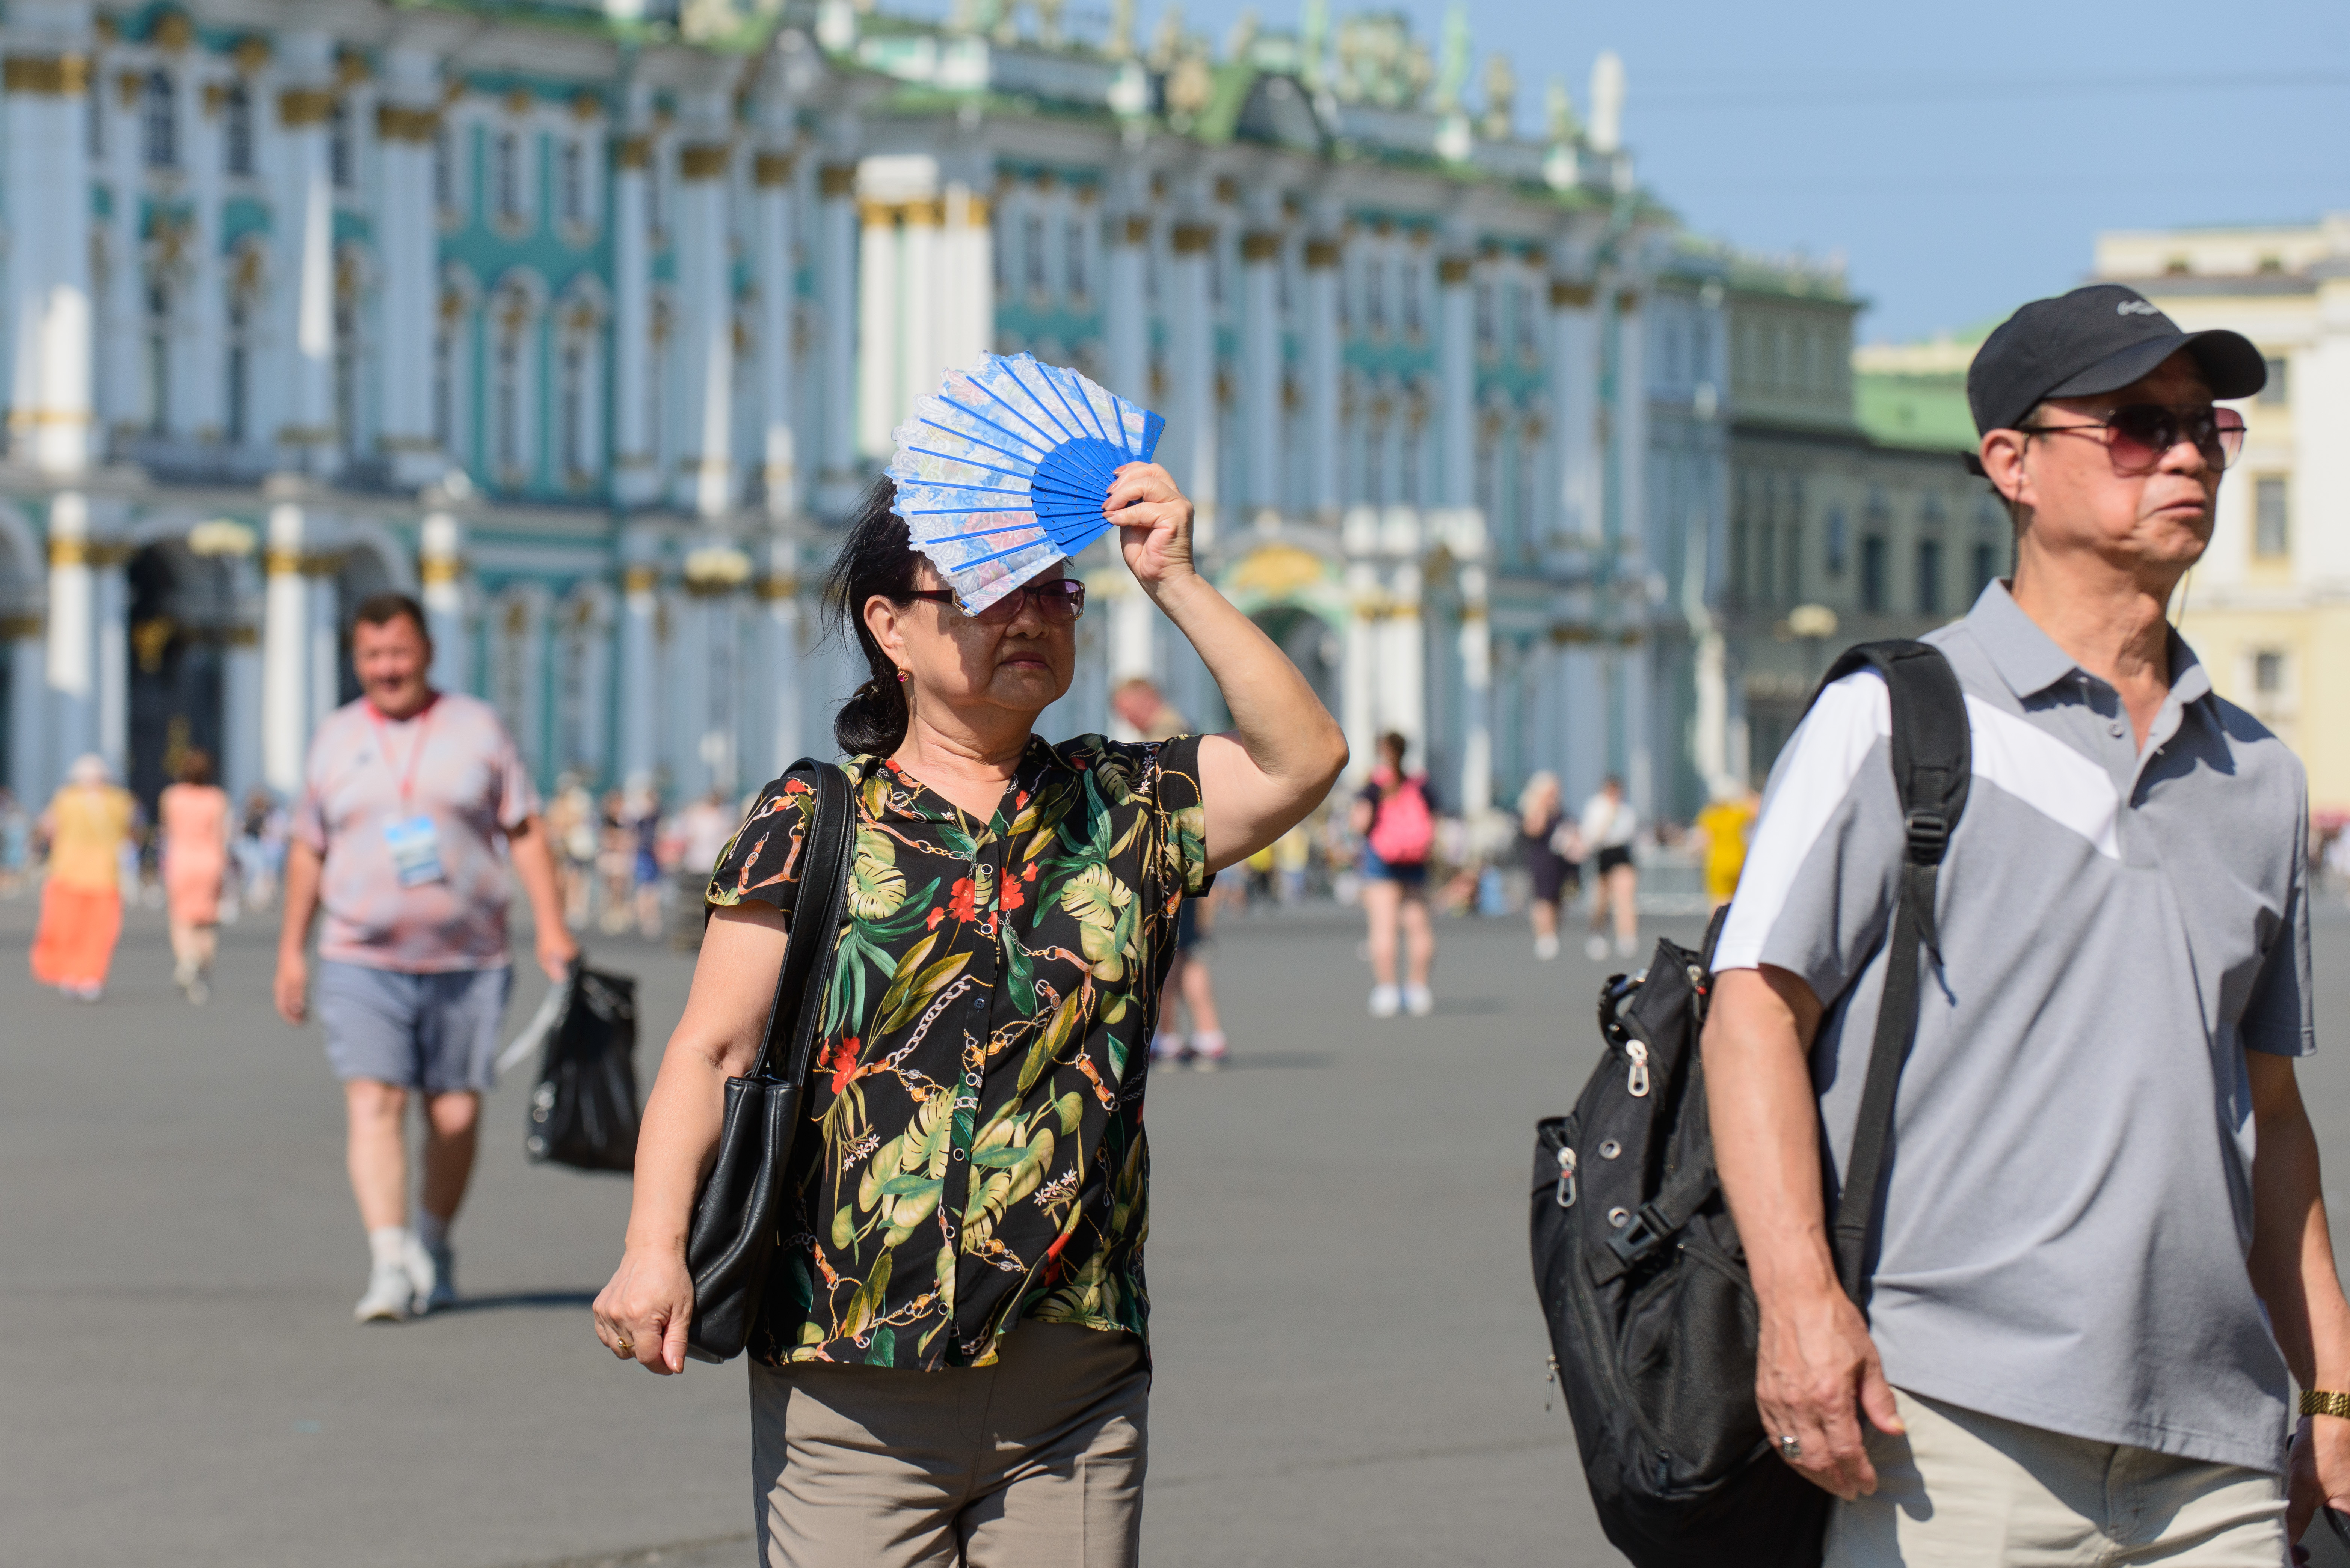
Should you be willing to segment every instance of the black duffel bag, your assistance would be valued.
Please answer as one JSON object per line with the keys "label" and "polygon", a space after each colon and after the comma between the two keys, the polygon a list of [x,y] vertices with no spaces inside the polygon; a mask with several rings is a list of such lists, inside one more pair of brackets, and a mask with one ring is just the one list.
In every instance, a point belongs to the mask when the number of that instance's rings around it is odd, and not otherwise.
{"label": "black duffel bag", "polygon": [[[1722,916],[1718,913],[1699,953],[1660,940],[1647,971],[1610,978],[1598,1004],[1605,1053],[1570,1115],[1539,1124],[1532,1185],[1532,1249],[1535,1281],[1595,1508],[1609,1540],[1639,1568],[1817,1568],[1832,1498],[1779,1459],[1755,1405],[1758,1316],[1742,1248],[1714,1168],[1699,1045]],[[1834,1204],[1833,1251],[1846,1292],[1863,1306],[1898,1079],[1916,1033],[1920,946],[1935,949],[1934,903],[1939,863],[1964,806],[1971,765],[1968,722],[1960,688],[1939,651],[1921,643],[1888,640],[1847,650],[1821,683],[1871,667],[1886,678],[1892,701],[1891,763],[1908,834],[1890,932],[1886,983],[1844,1189]]]}
{"label": "black duffel bag", "polygon": [[560,986],[555,1018],[546,1031],[541,1070],[531,1099],[525,1148],[533,1162],[550,1161],[588,1170],[629,1172],[633,1166],[641,1111],[633,1064],[636,1033],[635,981],[575,965]]}

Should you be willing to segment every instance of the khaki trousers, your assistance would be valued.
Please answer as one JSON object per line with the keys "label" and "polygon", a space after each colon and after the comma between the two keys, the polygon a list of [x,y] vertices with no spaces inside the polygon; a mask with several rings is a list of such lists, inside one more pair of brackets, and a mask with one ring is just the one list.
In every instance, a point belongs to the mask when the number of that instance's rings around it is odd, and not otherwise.
{"label": "khaki trousers", "polygon": [[1895,1390],[1907,1436],[1869,1435],[1868,1452],[1879,1478],[1876,1493],[1833,1510],[1823,1568],[2119,1568],[2159,1563],[2168,1568],[2276,1568],[2285,1562],[2283,1477],[2273,1473],[2163,1455],[2151,1450],[2060,1435]]}
{"label": "khaki trousers", "polygon": [[1005,1337],[994,1366],[926,1372],[806,1363],[778,1370],[754,1363],[750,1381],[761,1562],[772,1568],[1132,1568],[1138,1560],[1149,1376],[1134,1336],[1059,1324],[1025,1324]]}

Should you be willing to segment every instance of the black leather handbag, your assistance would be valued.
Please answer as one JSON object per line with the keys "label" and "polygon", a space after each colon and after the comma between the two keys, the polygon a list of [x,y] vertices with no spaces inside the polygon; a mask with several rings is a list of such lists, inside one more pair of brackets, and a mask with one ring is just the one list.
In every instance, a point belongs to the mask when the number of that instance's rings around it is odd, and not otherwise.
{"label": "black leather handbag", "polygon": [[853,793],[840,769],[803,759],[789,771],[815,770],[816,799],[786,950],[758,1056],[748,1075],[728,1080],[718,1155],[697,1197],[685,1253],[696,1295],[686,1353],[694,1359],[721,1364],[742,1353],[757,1318],[783,1217],[788,1161],[803,1110],[805,1088],[835,959],[855,837]]}

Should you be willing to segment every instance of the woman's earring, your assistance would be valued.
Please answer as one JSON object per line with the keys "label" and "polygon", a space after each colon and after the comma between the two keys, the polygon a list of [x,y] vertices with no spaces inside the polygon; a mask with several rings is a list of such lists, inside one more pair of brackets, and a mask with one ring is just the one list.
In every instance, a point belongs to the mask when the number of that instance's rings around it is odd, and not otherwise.
{"label": "woman's earring", "polygon": [[908,673],[901,670],[898,672],[897,679],[899,682],[903,683],[908,680]]}

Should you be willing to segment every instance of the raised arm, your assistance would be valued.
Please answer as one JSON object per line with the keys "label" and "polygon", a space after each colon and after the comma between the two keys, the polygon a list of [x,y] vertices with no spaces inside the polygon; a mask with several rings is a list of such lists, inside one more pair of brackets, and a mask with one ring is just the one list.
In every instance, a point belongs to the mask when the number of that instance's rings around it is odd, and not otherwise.
{"label": "raised arm", "polygon": [[1209,867],[1212,871],[1234,864],[1275,840],[1320,802],[1347,763],[1347,750],[1342,732],[1299,670],[1265,633],[1195,570],[1192,556],[1192,506],[1164,469],[1156,463],[1122,466],[1104,504],[1107,516],[1121,529],[1124,556],[1144,590],[1199,651],[1234,720],[1232,731],[1202,739],[1200,763]]}

